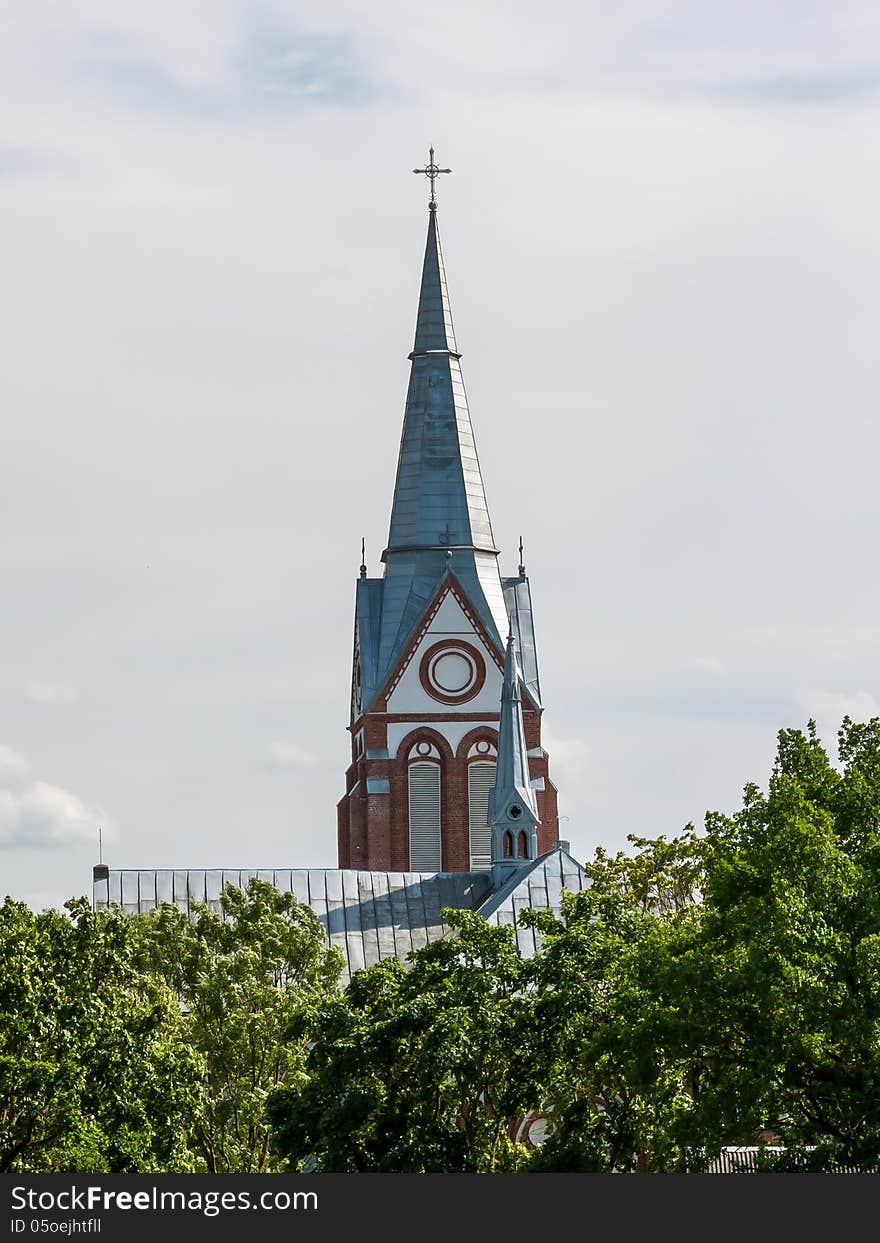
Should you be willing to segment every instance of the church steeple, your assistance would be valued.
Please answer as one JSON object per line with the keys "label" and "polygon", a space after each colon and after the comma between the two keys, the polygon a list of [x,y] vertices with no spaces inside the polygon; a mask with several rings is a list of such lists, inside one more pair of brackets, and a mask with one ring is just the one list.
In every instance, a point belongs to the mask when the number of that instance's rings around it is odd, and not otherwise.
{"label": "church steeple", "polygon": [[501,647],[508,620],[497,562],[498,550],[495,545],[457,349],[438,227],[436,201],[431,199],[410,375],[389,530],[388,546],[381,557],[386,564],[378,661],[378,681],[396,659],[447,567],[449,551],[453,552],[452,569],[476,608],[485,627]]}
{"label": "church steeple", "polygon": [[531,784],[522,710],[522,700],[515,638],[512,632],[508,636],[502,689],[495,785],[489,796],[488,822],[491,830],[492,867],[503,872],[537,857],[537,827],[540,823],[535,793]]}
{"label": "church steeple", "polygon": [[[541,742],[542,705],[531,592],[521,552],[518,575],[502,578],[462,376],[438,225],[436,180],[450,170],[437,167],[432,148],[427,166],[413,171],[430,179],[431,190],[408,387],[382,577],[369,576],[363,551],[357,580],[350,705],[351,763],[347,769],[345,794],[338,804],[339,861],[342,868],[486,873],[492,867],[500,875],[550,849],[557,837],[556,791]],[[536,435],[520,475],[522,502],[530,504],[529,465],[543,450]],[[487,818],[492,787],[495,820]],[[507,633],[507,674],[502,676]]]}
{"label": "church steeple", "polygon": [[388,547],[383,555],[387,565],[389,555],[413,549],[448,550],[459,551],[481,551],[497,556],[459,361],[461,356],[456,345],[435,207],[430,210],[413,349],[408,357],[412,362],[391,516]]}

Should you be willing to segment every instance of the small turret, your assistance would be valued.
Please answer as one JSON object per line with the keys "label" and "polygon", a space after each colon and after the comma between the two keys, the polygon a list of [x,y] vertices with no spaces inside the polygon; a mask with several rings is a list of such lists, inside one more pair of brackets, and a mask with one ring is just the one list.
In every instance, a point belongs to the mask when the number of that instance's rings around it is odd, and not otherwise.
{"label": "small turret", "polygon": [[508,635],[502,695],[495,786],[489,796],[488,824],[491,830],[491,859],[495,885],[500,885],[509,872],[537,858],[537,827],[540,823],[535,793],[531,785],[522,711],[520,680],[514,634]]}

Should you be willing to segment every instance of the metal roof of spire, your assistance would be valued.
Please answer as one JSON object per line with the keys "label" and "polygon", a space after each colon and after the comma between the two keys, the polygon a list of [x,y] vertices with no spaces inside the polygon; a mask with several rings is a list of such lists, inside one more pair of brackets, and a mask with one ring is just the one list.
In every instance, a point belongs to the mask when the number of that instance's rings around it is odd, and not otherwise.
{"label": "metal roof of spire", "polygon": [[536,797],[531,785],[522,711],[520,680],[516,640],[512,631],[508,636],[501,701],[495,787],[490,794],[489,825],[503,813],[503,808],[513,799],[519,799],[532,814],[535,822],[539,821]]}
{"label": "metal roof of spire", "polygon": [[494,541],[454,334],[438,227],[433,181],[443,171],[435,165],[432,147],[430,165],[421,170],[433,183],[411,366],[387,548],[382,556],[385,566],[377,674],[380,681],[403,648],[447,566],[447,551],[454,551],[454,573],[500,647],[508,624]]}
{"label": "metal roof of spire", "polygon": [[455,339],[444,266],[437,222],[437,205],[433,200],[429,205],[429,219],[413,350],[409,357],[435,351],[448,351],[459,357]]}

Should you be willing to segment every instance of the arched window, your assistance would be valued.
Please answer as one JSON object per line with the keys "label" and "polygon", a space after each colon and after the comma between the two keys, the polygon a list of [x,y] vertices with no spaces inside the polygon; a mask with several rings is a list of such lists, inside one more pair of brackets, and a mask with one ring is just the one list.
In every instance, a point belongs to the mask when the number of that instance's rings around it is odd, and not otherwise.
{"label": "arched window", "polygon": [[470,865],[474,871],[491,867],[491,831],[488,824],[489,795],[495,784],[496,761],[479,759],[469,763],[468,771]]}
{"label": "arched window", "polygon": [[517,857],[525,860],[528,856],[528,847],[527,836],[524,830],[519,832],[517,840]]}
{"label": "arched window", "polygon": [[509,831],[505,831],[503,839],[503,852],[504,858],[514,858],[513,845],[513,834]]}
{"label": "arched window", "polygon": [[441,833],[441,765],[435,758],[420,758],[421,754],[430,756],[435,749],[430,747],[422,753],[414,749],[416,758],[410,760],[408,768],[409,822],[409,870],[420,872],[436,872],[442,869]]}
{"label": "arched window", "polygon": [[491,831],[488,824],[489,797],[495,783],[497,751],[495,742],[488,738],[478,738],[467,750],[469,843],[470,865],[472,870],[488,869],[491,865]]}

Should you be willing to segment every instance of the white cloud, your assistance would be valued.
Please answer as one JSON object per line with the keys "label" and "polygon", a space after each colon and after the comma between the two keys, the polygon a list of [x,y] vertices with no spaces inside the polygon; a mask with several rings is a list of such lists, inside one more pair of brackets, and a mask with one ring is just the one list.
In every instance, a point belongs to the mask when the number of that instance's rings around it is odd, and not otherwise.
{"label": "white cloud", "polygon": [[27,762],[21,754],[7,746],[0,744],[0,789],[14,784],[18,785],[26,779],[29,770]]}
{"label": "white cloud", "polygon": [[27,846],[45,847],[60,846],[76,842],[96,842],[99,825],[107,836],[113,836],[113,828],[104,810],[87,805],[73,793],[59,786],[33,778],[29,766],[23,756],[6,746],[0,746],[0,848]]}
{"label": "white cloud", "polygon": [[722,675],[725,671],[723,663],[716,657],[708,657],[702,656],[694,659],[694,667],[704,672],[715,675]]}
{"label": "white cloud", "polygon": [[279,742],[275,742],[269,745],[266,766],[271,773],[279,773],[311,768],[315,767],[318,762],[317,757],[307,750],[295,744]]}
{"label": "white cloud", "polygon": [[74,703],[77,698],[77,692],[71,687],[61,684],[49,682],[36,681],[30,683],[27,689],[27,698],[34,703],[53,706]]}

